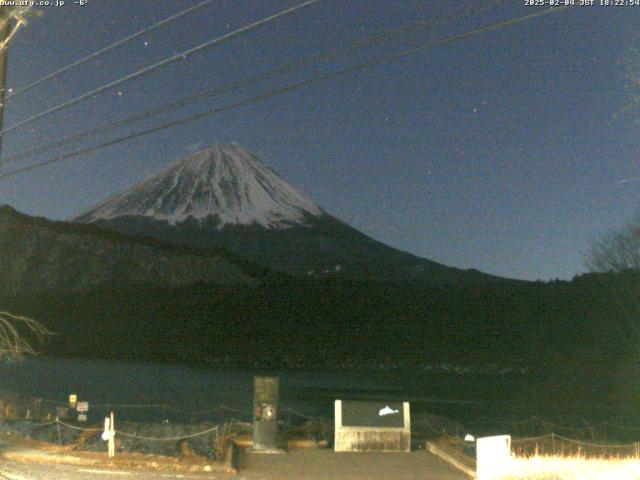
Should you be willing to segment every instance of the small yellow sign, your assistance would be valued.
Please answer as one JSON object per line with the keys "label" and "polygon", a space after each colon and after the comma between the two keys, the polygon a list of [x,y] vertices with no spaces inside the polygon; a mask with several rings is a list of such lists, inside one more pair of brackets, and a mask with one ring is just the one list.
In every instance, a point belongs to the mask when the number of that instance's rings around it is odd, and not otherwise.
{"label": "small yellow sign", "polygon": [[75,394],[70,394],[69,397],[69,404],[72,408],[73,407],[76,405],[77,401],[77,395]]}

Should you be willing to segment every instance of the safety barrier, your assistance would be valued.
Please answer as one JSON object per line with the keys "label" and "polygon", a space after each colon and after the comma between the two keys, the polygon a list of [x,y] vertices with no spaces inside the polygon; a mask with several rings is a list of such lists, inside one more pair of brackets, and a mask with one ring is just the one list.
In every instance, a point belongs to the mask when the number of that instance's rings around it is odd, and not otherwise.
{"label": "safety barrier", "polygon": [[[537,452],[556,453],[614,455],[636,456],[640,450],[640,425],[629,424],[625,425],[607,421],[588,423],[583,421],[581,425],[564,425],[534,416],[527,419],[510,419],[482,416],[463,423],[452,421],[444,417],[420,413],[412,414],[412,437],[416,440],[445,435],[457,441],[461,448],[470,450],[470,443],[463,440],[465,435],[472,434],[476,437],[498,434],[511,434],[516,453],[528,454]],[[118,437],[142,441],[177,442],[209,434],[221,437],[221,426],[244,423],[249,428],[253,418],[253,412],[222,404],[208,409],[190,410],[167,404],[102,403],[90,405],[88,424],[101,422],[104,417],[113,411],[123,427],[134,421],[174,424],[195,425],[208,423],[212,425],[199,432],[191,432],[187,435],[169,435],[164,438],[134,432],[126,428],[120,428],[115,432]],[[74,422],[76,412],[70,410],[68,403],[53,400],[0,394],[0,413],[3,418],[28,419],[42,428],[57,424],[57,428],[65,428],[95,432],[101,429],[87,428]],[[287,426],[312,422],[328,422],[326,417],[315,416],[284,405],[280,410],[280,421]],[[66,409],[70,415],[66,418],[59,414],[61,409]]]}
{"label": "safety barrier", "polygon": [[[232,418],[237,418],[247,421],[253,421],[253,412],[223,404],[207,409],[187,409],[163,403],[149,403],[145,404],[127,403],[91,403],[85,415],[88,422],[98,422],[113,412],[122,420],[146,422],[162,421],[173,423],[197,423],[206,422],[223,423]],[[0,418],[13,419],[28,419],[38,421],[51,421],[56,418],[63,420],[76,420],[78,412],[66,402],[48,399],[27,397],[14,394],[0,394]],[[280,421],[287,423],[297,423],[309,420],[321,420],[325,417],[311,415],[283,405],[280,409]]]}
{"label": "safety barrier", "polygon": [[479,436],[486,436],[507,433],[515,437],[539,437],[554,434],[586,441],[599,442],[605,444],[624,442],[631,444],[640,438],[640,428],[629,425],[622,425],[606,421],[591,423],[585,421],[579,426],[571,426],[563,425],[534,416],[528,419],[520,420],[511,420],[492,418],[484,416],[464,423],[453,422],[443,417],[425,414],[418,414],[413,416],[415,426],[414,431],[423,431],[427,433],[439,435],[445,433],[449,435],[463,436],[469,433]]}

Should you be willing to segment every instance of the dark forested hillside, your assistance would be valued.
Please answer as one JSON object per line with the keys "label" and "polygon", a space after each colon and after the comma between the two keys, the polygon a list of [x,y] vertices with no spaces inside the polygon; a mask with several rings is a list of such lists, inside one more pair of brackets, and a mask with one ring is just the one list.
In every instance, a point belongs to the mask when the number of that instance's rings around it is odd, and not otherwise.
{"label": "dark forested hillside", "polygon": [[174,289],[142,288],[121,290],[99,289],[77,293],[3,297],[3,306],[37,318],[59,334],[44,349],[56,354],[109,357],[114,356],[154,360],[208,363],[214,359],[226,356],[249,362],[257,358],[308,364],[318,364],[347,357],[366,363],[376,359],[393,357],[403,364],[447,361],[470,362],[506,362],[542,365],[588,359],[594,363],[609,364],[627,355],[636,338],[640,274],[594,274],[566,282],[458,287],[403,286],[368,283],[282,281],[254,287],[206,285]]}
{"label": "dark forested hillside", "polygon": [[[508,406],[520,414],[528,408],[545,415],[552,407],[557,414],[568,411],[581,415],[613,415],[636,407],[632,399],[640,392],[636,378],[639,338],[638,329],[640,289],[640,273],[586,275],[569,282],[453,287],[430,287],[336,282],[296,281],[283,277],[255,287],[203,285],[173,289],[142,287],[125,290],[96,289],[91,291],[0,297],[4,309],[32,316],[57,333],[43,346],[46,354],[69,357],[129,359],[231,368],[246,367],[331,370],[338,368],[397,368],[398,374],[407,378],[406,386],[418,395],[435,395],[460,399],[493,398],[482,412],[499,414]],[[526,373],[510,382],[488,375],[421,377],[428,365],[445,364],[475,366],[486,364],[510,366]]]}

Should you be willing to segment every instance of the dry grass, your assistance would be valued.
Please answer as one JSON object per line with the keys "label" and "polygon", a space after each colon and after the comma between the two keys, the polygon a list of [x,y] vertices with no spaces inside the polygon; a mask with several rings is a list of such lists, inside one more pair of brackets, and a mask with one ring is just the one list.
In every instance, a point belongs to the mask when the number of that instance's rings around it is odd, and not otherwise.
{"label": "dry grass", "polygon": [[1,435],[0,439],[4,445],[0,455],[0,460],[25,463],[77,465],[75,466],[140,470],[153,471],[180,472],[188,473],[197,472],[226,471],[226,465],[211,462],[204,458],[189,457],[185,458],[168,457],[159,455],[136,453],[118,453],[115,458],[108,458],[106,448],[104,452],[76,451],[76,445],[62,446],[14,436]]}
{"label": "dry grass", "polygon": [[539,455],[528,457],[513,457],[509,470],[510,474],[503,480],[629,480],[640,479],[640,459],[635,457],[619,458],[587,458],[579,456],[546,456]]}

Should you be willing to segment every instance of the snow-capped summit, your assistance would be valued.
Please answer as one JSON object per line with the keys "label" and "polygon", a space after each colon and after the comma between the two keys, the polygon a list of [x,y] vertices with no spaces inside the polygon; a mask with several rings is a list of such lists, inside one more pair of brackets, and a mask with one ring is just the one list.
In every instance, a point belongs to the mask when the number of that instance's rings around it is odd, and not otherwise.
{"label": "snow-capped summit", "polygon": [[265,165],[255,156],[237,144],[219,144],[199,151],[179,161],[165,170],[148,177],[130,189],[109,198],[73,220],[81,222],[92,222],[100,220],[110,220],[121,217],[141,217],[167,222],[173,226],[191,219],[198,220],[215,220],[218,230],[227,225],[257,225],[272,229],[288,228],[295,225],[304,226],[309,216],[320,216],[325,213],[321,207],[289,184],[273,170]]}

